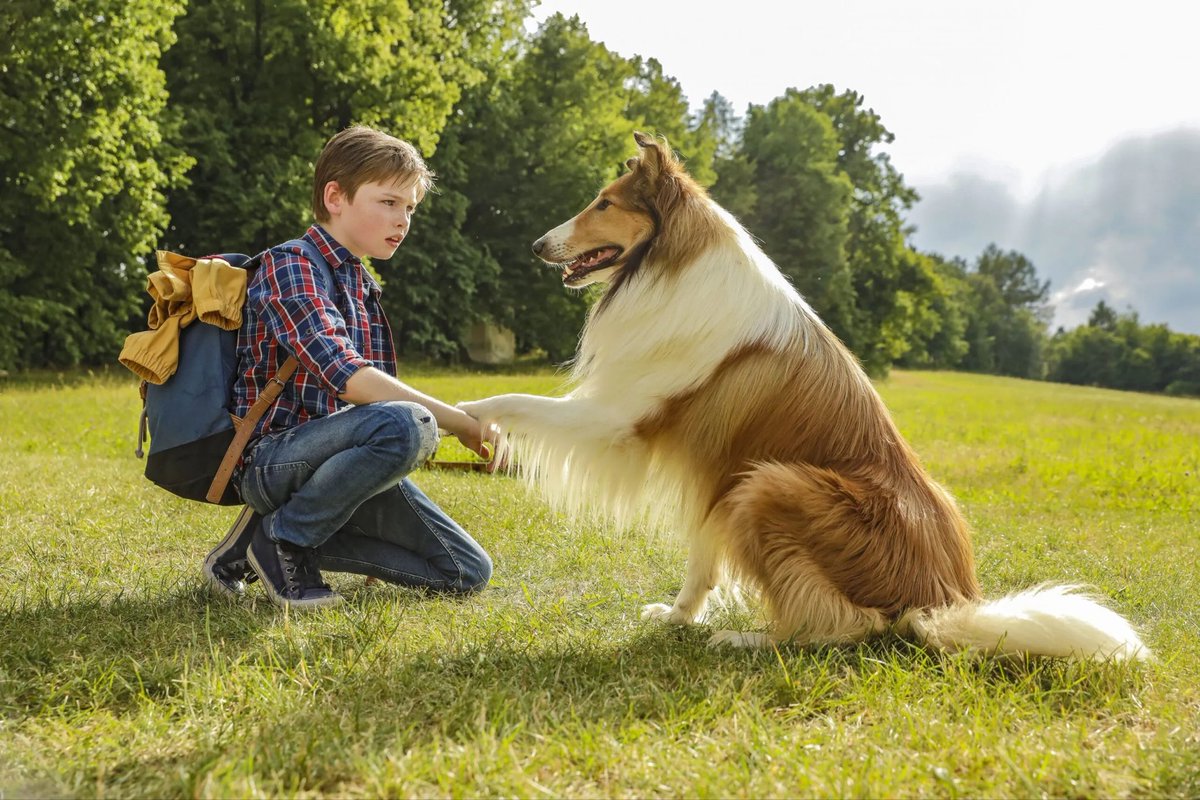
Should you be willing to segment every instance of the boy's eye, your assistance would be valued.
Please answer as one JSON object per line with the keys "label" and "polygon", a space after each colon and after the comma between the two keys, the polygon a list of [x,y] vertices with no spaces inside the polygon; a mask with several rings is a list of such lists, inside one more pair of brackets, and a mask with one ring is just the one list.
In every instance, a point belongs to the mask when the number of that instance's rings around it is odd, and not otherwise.
{"label": "boy's eye", "polygon": [[393,206],[395,205],[395,201],[390,199],[386,199],[383,201],[385,205],[389,206]]}

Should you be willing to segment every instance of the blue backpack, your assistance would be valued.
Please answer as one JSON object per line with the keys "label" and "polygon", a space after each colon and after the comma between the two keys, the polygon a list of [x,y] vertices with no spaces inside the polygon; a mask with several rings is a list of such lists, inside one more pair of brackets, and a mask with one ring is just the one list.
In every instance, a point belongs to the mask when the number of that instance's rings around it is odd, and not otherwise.
{"label": "blue backpack", "polygon": [[[142,458],[147,431],[151,440],[144,473],[152,482],[180,497],[223,505],[236,505],[242,502],[230,478],[243,451],[259,420],[286,386],[299,363],[289,356],[243,419],[232,415],[232,388],[238,373],[236,346],[238,334],[197,320],[180,331],[178,370],[162,384],[141,383],[140,391],[143,401],[136,455]],[[316,266],[331,297],[336,287],[331,269],[317,248],[306,241],[297,239],[272,248],[299,251]],[[219,256],[229,264],[253,272],[265,253],[253,256],[235,253]]]}

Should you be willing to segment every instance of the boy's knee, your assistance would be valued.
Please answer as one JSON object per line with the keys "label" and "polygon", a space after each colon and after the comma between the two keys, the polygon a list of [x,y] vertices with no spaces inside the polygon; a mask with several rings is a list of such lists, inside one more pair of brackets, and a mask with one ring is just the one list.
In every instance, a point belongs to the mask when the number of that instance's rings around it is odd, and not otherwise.
{"label": "boy's knee", "polygon": [[493,564],[487,553],[481,551],[468,563],[462,564],[458,581],[454,587],[454,591],[458,594],[467,595],[482,591],[489,584],[493,570]]}
{"label": "boy's knee", "polygon": [[389,414],[401,429],[412,434],[403,438],[408,443],[407,452],[403,454],[408,462],[414,467],[424,462],[436,452],[440,441],[437,422],[432,412],[420,404],[404,401],[390,401],[376,404],[381,412]]}

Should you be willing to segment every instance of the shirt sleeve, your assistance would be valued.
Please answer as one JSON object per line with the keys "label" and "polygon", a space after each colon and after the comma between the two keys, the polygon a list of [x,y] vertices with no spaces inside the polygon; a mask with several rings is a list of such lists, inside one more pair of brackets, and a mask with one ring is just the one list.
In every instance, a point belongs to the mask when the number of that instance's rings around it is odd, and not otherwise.
{"label": "shirt sleeve", "polygon": [[336,397],[344,392],[346,383],[357,370],[371,364],[355,348],[347,330],[345,319],[332,301],[316,268],[306,257],[293,252],[272,250],[267,252],[248,289],[247,300],[261,315],[267,334],[290,354],[295,355],[301,366],[318,380],[324,390]]}

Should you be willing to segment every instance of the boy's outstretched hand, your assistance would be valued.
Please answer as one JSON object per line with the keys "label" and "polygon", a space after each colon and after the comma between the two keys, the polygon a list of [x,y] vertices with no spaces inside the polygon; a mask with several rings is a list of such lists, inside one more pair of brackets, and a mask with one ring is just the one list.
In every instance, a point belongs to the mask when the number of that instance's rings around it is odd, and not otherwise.
{"label": "boy's outstretched hand", "polygon": [[460,431],[449,431],[468,449],[488,461],[488,472],[493,472],[506,466],[507,459],[506,454],[502,453],[502,432],[497,424],[490,424],[485,427],[481,426],[478,420],[464,413],[468,421],[464,423]]}

